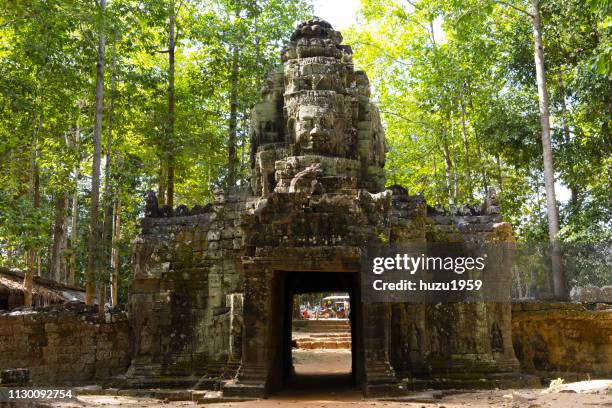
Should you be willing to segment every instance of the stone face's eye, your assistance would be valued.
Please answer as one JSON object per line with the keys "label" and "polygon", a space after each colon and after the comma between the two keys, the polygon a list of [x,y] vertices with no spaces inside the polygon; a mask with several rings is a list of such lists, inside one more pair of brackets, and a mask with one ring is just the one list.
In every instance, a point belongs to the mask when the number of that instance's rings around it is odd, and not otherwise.
{"label": "stone face's eye", "polygon": [[311,115],[309,113],[306,109],[300,109],[298,112],[298,118],[300,121],[304,121],[310,119]]}
{"label": "stone face's eye", "polygon": [[300,122],[303,127],[309,126],[311,124],[312,120],[310,117],[302,117],[301,119],[300,117]]}

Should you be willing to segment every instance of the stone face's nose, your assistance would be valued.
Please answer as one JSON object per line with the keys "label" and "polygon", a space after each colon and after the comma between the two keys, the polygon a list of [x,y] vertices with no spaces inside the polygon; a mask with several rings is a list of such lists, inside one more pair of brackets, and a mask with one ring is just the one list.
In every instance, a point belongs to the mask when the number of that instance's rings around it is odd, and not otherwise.
{"label": "stone face's nose", "polygon": [[311,131],[310,130],[310,135],[313,136],[318,136],[322,134],[323,134],[323,130],[320,124],[315,124],[315,125]]}

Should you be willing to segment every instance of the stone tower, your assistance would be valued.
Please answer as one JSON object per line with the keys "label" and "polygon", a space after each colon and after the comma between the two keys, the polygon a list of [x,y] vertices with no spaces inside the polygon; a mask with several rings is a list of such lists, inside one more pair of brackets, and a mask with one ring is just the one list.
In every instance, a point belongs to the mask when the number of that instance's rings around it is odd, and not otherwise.
{"label": "stone tower", "polygon": [[[246,211],[241,227],[244,234],[244,326],[243,341],[254,346],[258,353],[245,349],[236,384],[225,386],[226,393],[261,395],[281,387],[284,379],[291,371],[290,324],[287,320],[287,301],[297,292],[319,290],[346,290],[358,298],[360,246],[384,232],[386,220],[391,206],[391,191],[384,191],[385,140],[378,110],[369,100],[369,82],[365,73],[353,69],[351,47],[341,44],[342,36],[325,21],[315,18],[298,25],[282,53],[282,65],[267,72],[262,102],[254,107],[251,140],[253,208]],[[361,383],[366,377],[371,387],[394,385],[397,381],[388,360],[383,338],[354,339],[353,370],[355,381]],[[361,321],[382,322],[376,317],[384,312],[374,308],[362,309],[355,307],[353,331],[362,332]],[[382,332],[382,328],[370,327],[372,333]]]}
{"label": "stone tower", "polygon": [[494,202],[483,211],[465,207],[451,214],[429,208],[421,196],[411,196],[400,186],[385,187],[384,167],[386,148],[379,112],[369,100],[369,82],[365,73],[353,70],[351,48],[342,44],[342,36],[323,20],[314,18],[297,26],[282,54],[282,65],[268,70],[261,100],[252,110],[250,191],[246,194],[219,194],[214,203],[196,207],[158,208],[154,196],[149,197],[141,234],[135,242],[133,276],[130,287],[130,315],[134,333],[134,357],[127,377],[136,385],[181,385],[223,388],[225,395],[263,396],[284,386],[284,381],[291,373],[291,304],[294,294],[318,291],[347,291],[351,298],[352,372],[355,385],[369,395],[397,393],[400,380],[407,386],[482,385],[482,377],[499,387],[505,379],[515,380],[518,364],[511,344],[510,305],[484,303],[451,305],[362,303],[361,268],[363,249],[367,243],[488,242],[512,240],[511,225],[502,222]]}
{"label": "stone tower", "polygon": [[[325,21],[315,18],[299,25],[282,53],[282,65],[271,69],[268,73],[262,94],[263,100],[253,108],[251,142],[252,186],[255,195],[265,195],[273,191],[282,192],[293,191],[290,182],[298,173],[305,171],[309,174],[318,170],[328,184],[322,187],[330,191],[340,188],[364,188],[375,192],[382,191],[384,184],[385,140],[378,110],[369,100],[370,92],[368,77],[361,71],[353,71],[351,46],[341,44],[342,36]],[[329,177],[337,177],[333,180],[338,183],[342,177],[344,182],[334,185]]]}

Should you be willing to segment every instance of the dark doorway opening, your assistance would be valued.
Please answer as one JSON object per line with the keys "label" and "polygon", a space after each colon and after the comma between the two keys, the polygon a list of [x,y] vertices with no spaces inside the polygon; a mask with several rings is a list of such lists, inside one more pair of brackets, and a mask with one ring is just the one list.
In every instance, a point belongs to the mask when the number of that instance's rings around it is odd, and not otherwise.
{"label": "dark doorway opening", "polygon": [[[361,326],[359,318],[360,303],[358,273],[350,272],[292,272],[280,271],[275,274],[275,297],[279,301],[273,306],[281,313],[275,313],[282,322],[278,331],[282,353],[279,357],[278,375],[273,374],[270,382],[273,391],[279,391],[283,395],[294,395],[320,397],[323,393],[336,395],[355,392],[361,383],[362,365],[360,336]],[[296,301],[311,298],[309,313],[315,313],[314,306],[321,306],[322,295],[339,297],[331,301],[341,302],[340,296],[346,296],[350,308],[345,320],[338,318],[338,309],[346,307],[337,305],[333,318],[328,310],[319,310],[319,321],[314,315],[312,320],[299,318],[300,306]],[[342,350],[301,350],[297,343],[308,343],[311,339],[315,342],[320,341],[334,342],[336,336],[349,343],[341,345]],[[318,334],[309,339],[310,334]],[[330,299],[326,299],[325,304],[329,303]]]}

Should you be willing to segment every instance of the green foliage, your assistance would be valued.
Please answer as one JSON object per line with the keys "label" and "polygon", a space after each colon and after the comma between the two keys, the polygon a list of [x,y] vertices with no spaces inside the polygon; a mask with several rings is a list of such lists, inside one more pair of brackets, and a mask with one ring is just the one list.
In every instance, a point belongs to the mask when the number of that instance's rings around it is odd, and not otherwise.
{"label": "green foliage", "polygon": [[[381,109],[390,149],[386,166],[390,183],[401,183],[413,193],[422,192],[430,203],[461,203],[481,200],[487,187],[497,187],[505,217],[514,223],[520,239],[532,241],[545,240],[547,233],[545,197],[542,182],[542,152],[529,1],[499,2],[492,0],[402,2],[391,0],[363,0],[357,26],[347,34],[347,43],[354,44],[356,65],[366,70],[374,85],[374,96]],[[548,88],[551,94],[553,145],[557,180],[573,193],[562,207],[562,239],[573,241],[610,240],[612,204],[610,182],[612,175],[610,123],[611,99],[609,2],[605,0],[579,1],[549,0],[541,5]],[[466,135],[462,133],[462,122],[465,117]]]}
{"label": "green foliage", "polygon": [[[102,142],[104,154],[111,99],[113,108],[111,171],[102,178],[109,181],[111,194],[102,200],[101,208],[121,202],[120,279],[124,300],[133,238],[138,234],[145,192],[158,187],[163,176],[163,157],[172,149],[175,171],[175,203],[189,206],[209,202],[216,188],[226,186],[231,82],[238,81],[237,120],[238,184],[245,184],[248,155],[249,111],[259,96],[266,68],[278,62],[280,50],[296,22],[309,16],[311,7],[306,0],[182,0],[112,0],[103,16],[94,1],[58,0],[0,0],[0,264],[25,268],[25,252],[35,248],[44,272],[49,261],[58,197],[77,197],[77,238],[63,254],[76,253],[79,272],[85,268],[89,219],[97,38],[106,34],[105,107]],[[520,239],[530,241],[546,240],[547,229],[531,27],[527,1],[445,0],[408,2],[391,0],[363,0],[356,26],[344,33],[347,44],[353,45],[356,66],[366,71],[372,82],[374,99],[382,111],[389,147],[387,170],[389,184],[399,183],[425,195],[430,204],[478,202],[488,186],[497,186],[505,216],[514,223]],[[558,179],[573,195],[562,207],[562,239],[569,242],[596,242],[610,240],[612,214],[610,109],[612,105],[610,10],[609,0],[549,0],[542,3],[544,47],[551,100],[554,156]],[[176,102],[173,140],[168,140],[168,31],[171,3],[176,16],[175,95]],[[237,78],[232,76],[233,50],[238,54]],[[117,55],[116,68],[111,65],[113,47]],[[116,78],[114,94],[110,93],[111,77]]]}
{"label": "green foliage", "polygon": [[[171,0],[108,0],[105,16],[94,1],[58,0],[0,0],[0,264],[26,268],[26,250],[36,249],[44,273],[49,262],[56,200],[61,195],[77,198],[77,238],[63,254],[77,253],[77,283],[83,284],[82,272],[87,263],[95,94],[95,79],[98,37],[106,35],[105,88],[105,107],[102,140],[102,187],[109,180],[112,195],[108,198],[101,197],[100,221],[106,206],[121,202],[120,277],[121,297],[124,301],[130,272],[131,242],[138,233],[146,191],[157,189],[160,179],[160,163],[167,148],[168,93],[168,25]],[[176,27],[175,79],[176,119],[172,147],[175,157],[175,203],[190,206],[209,202],[215,188],[223,185],[227,162],[227,142],[232,44],[240,46],[239,95],[239,152],[248,150],[249,110],[258,97],[266,67],[278,61],[281,47],[296,23],[310,14],[311,6],[304,0],[210,1],[175,1]],[[111,100],[113,109],[111,172],[104,175],[107,130]],[[246,154],[241,153],[242,170],[246,170]],[[116,68],[112,66],[113,46],[117,56]],[[112,96],[110,86],[113,75],[116,80]]]}

